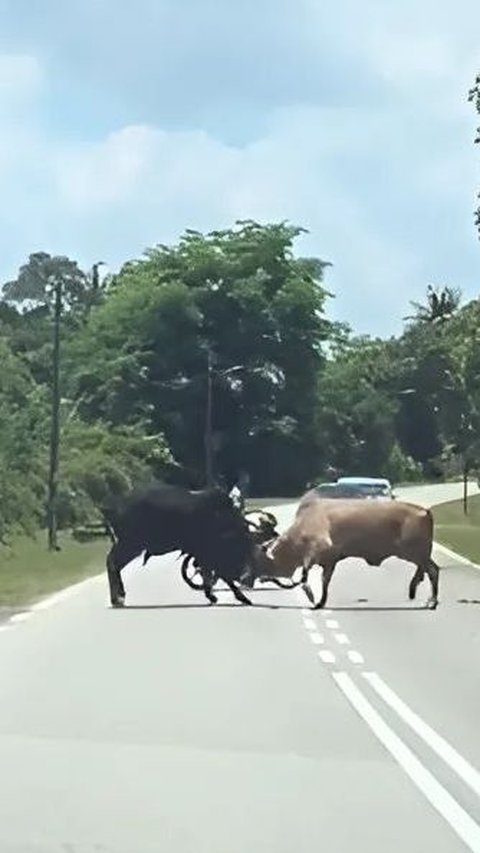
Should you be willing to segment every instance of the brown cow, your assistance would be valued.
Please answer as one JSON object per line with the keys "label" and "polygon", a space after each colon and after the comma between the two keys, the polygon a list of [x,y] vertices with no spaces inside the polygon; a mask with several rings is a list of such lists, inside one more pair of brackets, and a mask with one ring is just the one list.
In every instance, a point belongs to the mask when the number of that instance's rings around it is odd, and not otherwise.
{"label": "brown cow", "polygon": [[402,502],[364,501],[352,499],[319,499],[309,492],[300,504],[294,521],[290,528],[274,542],[257,551],[257,571],[274,577],[291,577],[297,568],[303,568],[302,585],[309,599],[314,605],[314,597],[308,582],[309,570],[316,565],[323,567],[323,589],[320,601],[315,606],[315,610],[326,605],[329,585],[336,565],[340,560],[350,557],[364,558],[368,564],[378,566],[387,558],[393,556],[415,564],[417,568],[409,586],[409,598],[414,600],[418,586],[427,572],[433,592],[426,607],[433,609],[437,608],[439,569],[431,555],[433,539],[433,518],[430,510]]}

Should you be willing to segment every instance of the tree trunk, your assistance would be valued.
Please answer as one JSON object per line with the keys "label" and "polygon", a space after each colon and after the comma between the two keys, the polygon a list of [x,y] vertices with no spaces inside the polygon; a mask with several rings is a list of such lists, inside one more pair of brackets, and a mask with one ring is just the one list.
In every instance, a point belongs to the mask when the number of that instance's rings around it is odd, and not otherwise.
{"label": "tree trunk", "polygon": [[468,513],[468,466],[464,463],[463,474],[463,510],[465,515],[469,514]]}
{"label": "tree trunk", "polygon": [[204,437],[205,449],[205,478],[207,487],[213,486],[213,458],[212,435],[212,419],[213,397],[213,370],[212,357],[209,350],[208,357],[207,388],[206,415],[205,420],[205,433]]}
{"label": "tree trunk", "polygon": [[48,504],[47,511],[48,533],[48,547],[50,551],[58,550],[57,531],[57,500],[59,447],[60,431],[59,427],[60,415],[60,384],[59,379],[60,357],[60,326],[61,304],[61,284],[57,282],[55,295],[53,342],[53,368],[50,454],[48,489]]}

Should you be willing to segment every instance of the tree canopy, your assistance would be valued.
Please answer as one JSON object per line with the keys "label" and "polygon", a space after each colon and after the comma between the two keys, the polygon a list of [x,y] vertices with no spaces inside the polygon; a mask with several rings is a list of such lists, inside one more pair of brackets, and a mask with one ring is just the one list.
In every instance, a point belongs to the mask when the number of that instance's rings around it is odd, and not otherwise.
{"label": "tree canopy", "polygon": [[197,487],[204,486],[208,368],[211,364],[213,473],[216,481],[228,485],[243,471],[249,474],[252,493],[259,495],[295,495],[333,468],[340,473],[390,476],[394,481],[475,470],[479,462],[480,378],[479,302],[461,303],[461,293],[452,286],[427,287],[425,301],[414,305],[400,336],[386,340],[354,335],[347,327],[329,320],[329,294],[324,281],[329,264],[321,259],[298,257],[294,245],[303,230],[287,223],[261,224],[243,220],[230,229],[204,234],[188,230],[175,245],[156,244],[139,259],[126,262],[117,275],[99,280],[99,263],[87,274],[71,259],[35,253],[20,270],[17,279],[5,286],[0,304],[0,536],[19,528],[31,531],[44,523],[52,372],[52,290],[59,282],[62,290],[61,432],[58,513],[63,527],[84,523],[111,499],[154,477]]}

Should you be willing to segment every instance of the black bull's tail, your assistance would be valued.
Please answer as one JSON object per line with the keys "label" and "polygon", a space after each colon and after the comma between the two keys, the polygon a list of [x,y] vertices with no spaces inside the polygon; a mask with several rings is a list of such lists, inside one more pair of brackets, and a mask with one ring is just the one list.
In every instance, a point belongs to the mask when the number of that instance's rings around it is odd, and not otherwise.
{"label": "black bull's tail", "polygon": [[101,507],[100,510],[105,526],[106,533],[110,537],[112,544],[116,544],[118,541],[118,533],[116,527],[116,523],[117,521],[116,516],[113,510]]}

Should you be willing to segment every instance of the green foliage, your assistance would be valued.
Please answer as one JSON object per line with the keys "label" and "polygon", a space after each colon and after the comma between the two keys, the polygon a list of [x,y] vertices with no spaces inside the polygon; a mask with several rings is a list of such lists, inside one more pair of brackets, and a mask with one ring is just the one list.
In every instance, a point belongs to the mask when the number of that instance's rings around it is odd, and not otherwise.
{"label": "green foliage", "polygon": [[331,464],[339,471],[356,475],[381,475],[390,458],[395,441],[395,418],[397,407],[395,400],[389,396],[386,387],[392,366],[388,358],[388,350],[384,342],[371,340],[367,338],[352,338],[344,343],[327,365],[320,380],[316,421],[317,429],[324,442],[323,462],[325,467]]}
{"label": "green foliage", "polygon": [[461,292],[459,289],[446,286],[442,288],[436,288],[430,285],[427,289],[426,303],[422,304],[414,301],[412,305],[415,309],[415,316],[406,318],[417,322],[430,323],[442,323],[451,318],[460,305],[461,299]]}
{"label": "green foliage", "polygon": [[88,285],[88,281],[85,274],[79,267],[77,263],[64,256],[52,256],[44,252],[37,252],[30,255],[28,262],[21,267],[17,279],[7,282],[4,286],[3,295],[6,302],[22,303],[26,302],[38,305],[48,305],[52,304],[53,292],[57,286],[61,286],[63,302],[66,307],[75,306],[85,301]]}
{"label": "green foliage", "polygon": [[[480,115],[480,74],[477,74],[473,88],[470,90],[468,98],[470,102],[472,102],[478,115]],[[480,206],[475,213],[475,224],[480,234]],[[480,127],[478,127],[476,132],[475,143],[480,145]]]}
{"label": "green foliage", "polygon": [[151,479],[154,472],[160,473],[172,459],[161,435],[147,435],[138,427],[109,428],[102,422],[87,424],[74,418],[63,426],[62,433],[59,504],[59,520],[62,527],[86,523],[94,518],[99,507],[106,506],[119,496],[125,496],[136,486]]}
{"label": "green foliage", "polygon": [[141,418],[153,432],[164,432],[176,460],[182,465],[190,482],[202,484],[204,475],[204,429],[208,350],[213,356],[213,420],[216,472],[230,478],[241,466],[252,470],[255,489],[271,491],[278,476],[277,464],[263,465],[265,442],[274,442],[276,456],[287,458],[294,446],[296,463],[282,468],[285,488],[301,488],[308,467],[318,378],[324,359],[322,348],[333,328],[323,312],[327,295],[320,282],[325,263],[293,257],[293,242],[302,230],[284,224],[264,226],[244,221],[231,230],[204,235],[188,230],[175,247],[157,246],[142,259],[127,264],[113,282],[107,301],[96,311],[71,347],[72,396],[83,399],[79,411],[85,419],[100,418],[113,425],[132,424]]}
{"label": "green foliage", "polygon": [[97,509],[154,477],[171,479],[196,488],[205,483],[205,435],[208,363],[212,368],[212,438],[215,478],[228,484],[244,469],[250,474],[252,492],[257,495],[298,495],[311,480],[323,478],[332,467],[342,474],[386,475],[396,482],[419,479],[426,473],[478,470],[480,459],[480,302],[460,306],[460,293],[453,288],[427,289],[425,302],[417,304],[401,336],[387,340],[353,336],[347,326],[330,322],[325,312],[329,294],[323,286],[324,261],[294,256],[294,243],[303,231],[286,223],[264,225],[244,220],[231,229],[204,234],[188,230],[174,246],[156,245],[139,260],[127,262],[116,277],[100,281],[98,264],[88,276],[72,261],[39,253],[32,255],[0,303],[0,537],[21,530],[32,532],[44,523],[52,379],[52,330],[51,289],[60,285],[64,299],[61,323],[61,427],[58,508],[60,527],[82,527],[84,537],[99,518]]}
{"label": "green foliage", "polygon": [[43,451],[45,438],[45,395],[42,389],[36,386],[28,370],[12,352],[5,338],[0,337],[0,362],[2,366],[0,373],[0,537],[2,541],[10,530],[23,530],[31,533],[43,518],[43,502],[46,467],[46,458]]}

